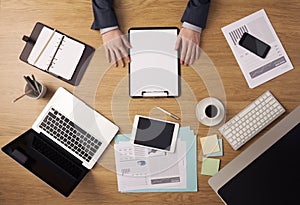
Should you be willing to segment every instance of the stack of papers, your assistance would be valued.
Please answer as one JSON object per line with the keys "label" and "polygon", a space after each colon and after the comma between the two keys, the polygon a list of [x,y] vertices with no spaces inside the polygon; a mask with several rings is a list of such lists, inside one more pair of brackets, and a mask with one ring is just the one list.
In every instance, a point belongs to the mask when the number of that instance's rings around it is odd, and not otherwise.
{"label": "stack of papers", "polygon": [[115,152],[116,168],[118,183],[118,190],[121,192],[197,192],[197,142],[196,137],[192,130],[188,127],[183,127],[179,129],[175,153],[170,153],[133,145],[130,141],[130,135],[128,134],[116,135],[114,148]]}

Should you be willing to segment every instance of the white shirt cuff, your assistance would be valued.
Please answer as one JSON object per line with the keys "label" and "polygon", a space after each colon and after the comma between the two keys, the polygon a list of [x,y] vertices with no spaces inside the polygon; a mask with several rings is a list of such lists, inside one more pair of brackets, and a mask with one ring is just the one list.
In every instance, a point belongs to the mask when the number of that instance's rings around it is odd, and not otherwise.
{"label": "white shirt cuff", "polygon": [[113,27],[109,27],[101,29],[100,28],[100,33],[103,34],[107,32],[118,28],[118,26],[111,26]]}
{"label": "white shirt cuff", "polygon": [[197,32],[201,33],[202,32],[202,28],[198,26],[196,26],[187,22],[183,22],[182,27],[185,28],[190,29]]}

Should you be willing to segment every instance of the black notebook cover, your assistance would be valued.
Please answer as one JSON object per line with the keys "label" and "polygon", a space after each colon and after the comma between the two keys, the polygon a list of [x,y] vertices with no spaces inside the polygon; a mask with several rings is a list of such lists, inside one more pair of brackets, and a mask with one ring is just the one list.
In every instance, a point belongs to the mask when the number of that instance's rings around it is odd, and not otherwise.
{"label": "black notebook cover", "polygon": [[[45,70],[44,70],[37,68],[40,70],[48,73],[60,79],[73,85],[79,85],[80,82],[83,76],[85,71],[88,66],[91,59],[96,49],[84,43],[65,34],[57,30],[55,31],[70,38],[85,45],[85,48],[79,62],[78,63],[74,73],[71,79],[69,80],[66,79],[60,76],[55,75]],[[38,22],[37,22],[29,37],[25,36],[24,35],[23,40],[27,42],[26,43],[23,49],[19,58],[23,61],[29,64],[28,61],[28,58],[41,31],[44,26],[49,27],[47,28],[54,29],[42,23]],[[37,67],[31,64],[30,65]]]}

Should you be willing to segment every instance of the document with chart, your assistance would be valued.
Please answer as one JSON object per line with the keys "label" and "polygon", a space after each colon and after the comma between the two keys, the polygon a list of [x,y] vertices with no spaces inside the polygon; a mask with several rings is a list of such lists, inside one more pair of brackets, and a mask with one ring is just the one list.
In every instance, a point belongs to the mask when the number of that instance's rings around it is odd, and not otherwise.
{"label": "document with chart", "polygon": [[118,183],[118,190],[123,193],[136,192],[197,192],[197,148],[197,139],[193,131],[188,127],[180,127],[175,152],[171,153],[134,145],[130,140],[131,136],[130,134],[120,134],[115,137],[115,143],[114,147],[115,153],[116,168]]}
{"label": "document with chart", "polygon": [[[235,57],[250,88],[254,88],[286,72],[294,68],[274,29],[266,14],[265,10],[262,9],[235,22],[226,26],[221,29]],[[269,52],[265,58],[261,58],[242,47],[238,43],[242,36],[246,32],[256,37],[271,46],[271,48]]]}

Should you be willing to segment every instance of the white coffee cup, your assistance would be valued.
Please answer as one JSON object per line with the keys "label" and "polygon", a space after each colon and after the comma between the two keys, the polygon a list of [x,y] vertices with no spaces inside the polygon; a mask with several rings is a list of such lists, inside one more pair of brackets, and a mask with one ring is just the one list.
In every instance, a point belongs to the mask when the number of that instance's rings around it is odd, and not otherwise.
{"label": "white coffee cup", "polygon": [[197,104],[196,109],[196,115],[199,122],[207,126],[214,126],[219,124],[225,117],[225,110],[224,106],[221,101],[216,98],[210,97],[209,97],[202,100]]}

